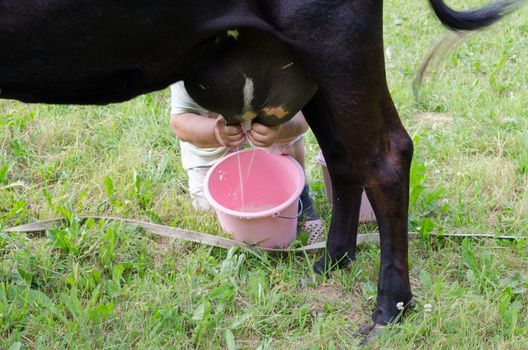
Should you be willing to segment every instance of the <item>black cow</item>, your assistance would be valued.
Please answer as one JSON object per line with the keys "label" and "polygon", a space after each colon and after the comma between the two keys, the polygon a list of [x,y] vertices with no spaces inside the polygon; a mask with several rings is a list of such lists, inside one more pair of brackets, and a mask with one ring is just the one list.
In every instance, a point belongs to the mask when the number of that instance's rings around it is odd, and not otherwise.
{"label": "black cow", "polygon": [[[275,125],[288,119],[301,108],[321,146],[332,178],[334,202],[326,255],[314,266],[317,272],[326,272],[332,267],[342,267],[355,257],[358,220],[361,193],[364,188],[377,216],[381,240],[381,265],[376,308],[372,316],[375,325],[383,325],[395,320],[400,312],[398,304],[406,306],[412,299],[408,273],[408,255],[407,222],[409,169],[413,151],[412,142],[402,125],[389,93],[386,82],[382,32],[382,0],[212,0],[194,1],[148,0],[0,0],[0,97],[30,102],[87,104],[103,104],[127,100],[137,95],[164,88],[175,81],[184,80],[191,95],[201,105],[225,116],[231,124],[252,118],[268,125]],[[445,25],[456,30],[474,30],[490,24],[499,19],[521,0],[507,0],[473,11],[457,12],[450,9],[440,0],[429,0],[436,14]]]}

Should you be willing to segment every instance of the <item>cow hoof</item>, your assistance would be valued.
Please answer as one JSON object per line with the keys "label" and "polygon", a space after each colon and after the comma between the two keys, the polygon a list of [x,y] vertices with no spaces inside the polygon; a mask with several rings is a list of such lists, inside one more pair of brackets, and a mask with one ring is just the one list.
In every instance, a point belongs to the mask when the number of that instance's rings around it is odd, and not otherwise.
{"label": "cow hoof", "polygon": [[355,338],[361,337],[366,335],[375,327],[375,323],[368,323],[362,326],[355,332],[351,335]]}
{"label": "cow hoof", "polygon": [[348,255],[343,257],[340,259],[331,258],[327,255],[324,255],[319,261],[315,263],[314,268],[314,272],[321,275],[326,275],[330,272],[336,269],[340,269],[348,266],[350,262],[355,259],[349,257]]}
{"label": "cow hoof", "polygon": [[359,328],[359,330],[354,333],[353,337],[359,338],[357,337],[362,337],[362,338],[359,343],[359,346],[363,346],[367,345],[373,340],[379,336],[382,333],[386,326],[373,323],[369,323]]}

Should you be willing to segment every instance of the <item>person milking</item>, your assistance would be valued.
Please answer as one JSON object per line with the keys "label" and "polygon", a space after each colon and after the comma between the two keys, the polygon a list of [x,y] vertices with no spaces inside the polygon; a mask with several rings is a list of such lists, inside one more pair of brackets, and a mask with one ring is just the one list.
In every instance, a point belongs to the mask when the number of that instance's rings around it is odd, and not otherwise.
{"label": "person milking", "polygon": [[[222,115],[207,110],[199,105],[189,96],[183,81],[171,85],[171,109],[170,126],[179,140],[182,165],[187,172],[188,178],[188,190],[191,196],[193,207],[199,210],[210,210],[210,205],[204,195],[204,181],[207,172],[216,162],[231,152],[235,151],[248,142],[253,146],[266,148],[271,147],[277,148],[293,157],[304,168],[305,151],[304,146],[304,135],[308,129],[308,125],[301,112],[296,113],[288,122],[275,126],[267,126],[257,122],[252,122],[247,130],[243,130],[242,124],[228,125]],[[303,211],[299,220],[301,229],[309,234],[308,245],[322,240],[324,230],[322,222],[316,214],[313,208],[313,202],[309,194],[309,187],[306,183],[300,197],[302,204]]]}
{"label": "person milking", "polygon": [[[188,189],[196,209],[207,210],[211,207],[204,195],[204,182],[206,174],[210,167],[227,154],[247,143],[255,147],[274,148],[290,155],[304,168],[304,136],[309,126],[299,110],[314,96],[318,86],[296,61],[287,47],[269,34],[247,28],[242,30],[230,30],[211,38],[203,43],[202,51],[210,53],[199,55],[185,74],[184,80],[171,85],[171,114],[170,125],[175,134],[179,138],[182,164],[188,175]],[[309,234],[308,244],[322,240],[324,230],[322,222],[316,214],[309,193],[309,187],[306,183],[300,197],[303,211],[299,219],[300,227]]]}

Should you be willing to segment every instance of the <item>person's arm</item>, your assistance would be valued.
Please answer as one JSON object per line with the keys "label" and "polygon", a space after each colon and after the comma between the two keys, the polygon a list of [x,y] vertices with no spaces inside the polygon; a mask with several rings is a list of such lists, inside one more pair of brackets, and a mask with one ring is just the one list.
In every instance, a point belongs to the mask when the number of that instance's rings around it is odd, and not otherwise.
{"label": "person's arm", "polygon": [[300,111],[289,121],[279,126],[269,127],[259,123],[252,123],[251,128],[247,135],[252,144],[258,147],[269,147],[275,143],[285,144],[293,140],[308,130],[308,125]]}
{"label": "person's arm", "polygon": [[240,146],[245,142],[245,137],[240,126],[226,126],[224,118],[219,116],[216,120],[192,113],[182,113],[171,115],[170,125],[177,137],[181,140],[202,148],[217,147],[224,146],[230,148],[235,148]]}
{"label": "person's arm", "polygon": [[282,125],[278,138],[276,142],[281,143],[287,143],[295,139],[301,135],[307,132],[309,127],[302,113],[303,112],[298,112],[293,118],[286,123]]}

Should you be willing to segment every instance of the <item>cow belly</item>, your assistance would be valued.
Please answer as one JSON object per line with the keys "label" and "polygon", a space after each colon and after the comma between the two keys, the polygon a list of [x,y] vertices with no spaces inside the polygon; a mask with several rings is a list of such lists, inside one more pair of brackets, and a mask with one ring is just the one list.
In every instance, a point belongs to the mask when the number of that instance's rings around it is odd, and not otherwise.
{"label": "cow belly", "polygon": [[315,82],[298,63],[287,47],[281,42],[269,34],[249,29],[227,31],[212,39],[217,47],[213,53],[201,58],[193,65],[184,79],[186,89],[191,97],[199,104],[209,110],[223,115],[229,123],[234,124],[249,120],[254,120],[265,125],[272,126],[281,124],[293,117],[313,96],[317,89]]}

